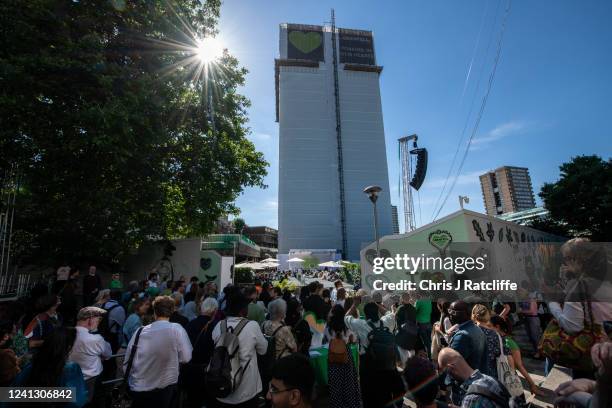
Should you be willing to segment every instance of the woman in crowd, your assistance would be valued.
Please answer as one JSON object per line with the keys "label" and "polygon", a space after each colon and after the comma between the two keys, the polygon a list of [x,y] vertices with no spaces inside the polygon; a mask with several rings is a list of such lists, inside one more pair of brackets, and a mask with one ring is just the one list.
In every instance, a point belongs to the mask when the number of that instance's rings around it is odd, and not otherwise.
{"label": "woman in crowd", "polygon": [[502,351],[505,354],[509,354],[508,349],[502,350],[500,343],[502,343],[500,336],[490,322],[491,315],[489,309],[485,306],[481,304],[477,304],[472,307],[471,317],[472,321],[482,330],[486,338],[486,350],[485,363],[487,368],[485,374],[499,380],[497,370],[497,360],[501,355]]}
{"label": "woman in crowd", "polygon": [[508,358],[511,368],[518,370],[527,381],[529,385],[531,393],[539,395],[543,395],[542,392],[532,379],[524,365],[522,360],[522,356],[520,348],[518,345],[510,335],[510,329],[507,321],[499,316],[491,316],[490,321],[491,326],[501,335],[504,341],[504,347],[508,349],[510,353]]}
{"label": "woman in crowd", "polygon": [[345,305],[347,296],[346,288],[341,287],[337,289],[336,296],[335,305],[339,305],[343,307],[344,309]]}
{"label": "woman in crowd", "polygon": [[[39,352],[34,355],[32,362],[25,367],[17,377],[13,385],[19,387],[73,387],[76,401],[67,406],[81,407],[87,402],[87,390],[82,371],[78,364],[67,360],[76,338],[76,328],[56,328],[48,337],[40,347]],[[22,404],[14,404],[18,407]]]}
{"label": "woman in crowd", "polygon": [[268,305],[268,309],[270,320],[267,320],[262,323],[262,331],[264,335],[275,338],[276,345],[275,356],[275,360],[293,353],[297,351],[297,345],[290,326],[285,325],[284,321],[287,310],[287,303],[282,299],[277,299],[272,301]]}
{"label": "woman in crowd", "polygon": [[192,290],[196,290],[197,292],[195,296],[192,300],[187,301],[182,311],[183,316],[187,318],[190,321],[198,317],[198,310],[206,294],[205,289],[200,289],[197,285],[193,284],[190,288]]}
{"label": "woman in crowd", "polygon": [[28,345],[31,351],[36,351],[41,347],[47,337],[53,332],[55,328],[60,326],[63,323],[58,315],[57,310],[61,302],[60,298],[54,294],[48,294],[39,298],[36,305],[36,309],[40,311],[28,325],[24,331],[24,335],[28,340]]}
{"label": "woman in crowd", "polygon": [[344,308],[339,305],[335,305],[331,311],[326,330],[326,334],[329,339],[328,370],[330,397],[329,406],[332,408],[360,408],[362,405],[360,396],[361,394],[356,366],[353,360],[349,345],[356,341],[355,336],[347,327],[344,320],[345,312]]}
{"label": "woman in crowd", "polygon": [[[132,336],[143,324],[143,318],[150,311],[151,303],[148,298],[143,297],[137,299],[133,304],[133,308],[134,312],[128,316],[122,328],[121,344],[117,354],[124,354],[128,344]],[[117,360],[118,374],[120,377],[123,373],[123,363],[124,357],[118,357]]]}
{"label": "woman in crowd", "polygon": [[[582,331],[587,325],[604,327],[605,322],[612,322],[612,304],[609,300],[612,292],[612,282],[606,279],[607,267],[607,255],[605,249],[600,245],[591,242],[585,238],[575,238],[566,242],[561,248],[563,263],[560,270],[560,283],[564,285],[565,297],[548,303],[548,309],[563,331],[568,334],[576,334]],[[543,283],[541,287],[542,294],[549,299],[555,296],[555,290]],[[593,372],[573,370],[573,378],[593,378]]]}
{"label": "woman in crowd", "polygon": [[104,305],[110,300],[110,296],[111,292],[110,289],[102,289],[104,290],[100,290],[96,298],[95,299],[94,306],[96,307],[103,308]]}

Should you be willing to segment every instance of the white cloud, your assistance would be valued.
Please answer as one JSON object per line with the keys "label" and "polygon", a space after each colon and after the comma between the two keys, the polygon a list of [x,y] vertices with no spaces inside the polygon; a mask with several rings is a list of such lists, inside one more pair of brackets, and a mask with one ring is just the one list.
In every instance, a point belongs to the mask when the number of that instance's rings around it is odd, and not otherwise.
{"label": "white cloud", "polygon": [[268,141],[272,139],[272,135],[271,135],[267,133],[254,133],[251,135],[253,139],[261,141]]}
{"label": "white cloud", "polygon": [[278,200],[276,199],[272,199],[265,201],[262,206],[262,210],[266,211],[279,209],[278,208]]}
{"label": "white cloud", "polygon": [[484,135],[473,139],[471,145],[471,150],[477,150],[482,148],[491,143],[509,136],[523,133],[527,127],[527,123],[520,121],[511,121],[499,125],[494,128]]}

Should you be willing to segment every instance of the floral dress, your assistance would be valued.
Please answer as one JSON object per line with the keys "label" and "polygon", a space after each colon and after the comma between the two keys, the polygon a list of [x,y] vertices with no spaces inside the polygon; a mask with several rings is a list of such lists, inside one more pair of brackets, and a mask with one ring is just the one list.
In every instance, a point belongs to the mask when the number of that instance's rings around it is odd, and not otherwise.
{"label": "floral dress", "polygon": [[[484,333],[486,337],[486,365],[487,369],[485,373],[486,374],[498,380],[497,369],[497,358],[500,357],[502,351],[500,348],[500,335],[494,330],[481,326],[479,326]],[[509,351],[505,345],[503,351],[504,355],[508,355]]]}

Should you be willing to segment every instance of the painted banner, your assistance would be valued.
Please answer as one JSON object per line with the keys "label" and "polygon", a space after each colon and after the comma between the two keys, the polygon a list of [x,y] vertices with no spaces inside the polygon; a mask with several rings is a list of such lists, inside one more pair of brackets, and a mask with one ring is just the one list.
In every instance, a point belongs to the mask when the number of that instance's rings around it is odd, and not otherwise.
{"label": "painted banner", "polygon": [[291,25],[291,24],[287,26],[288,46],[288,59],[296,59],[314,61],[324,61],[324,54],[323,31],[321,26]]}
{"label": "painted banner", "polygon": [[376,65],[372,32],[366,31],[343,29],[339,29],[339,47],[340,63],[370,65]]}

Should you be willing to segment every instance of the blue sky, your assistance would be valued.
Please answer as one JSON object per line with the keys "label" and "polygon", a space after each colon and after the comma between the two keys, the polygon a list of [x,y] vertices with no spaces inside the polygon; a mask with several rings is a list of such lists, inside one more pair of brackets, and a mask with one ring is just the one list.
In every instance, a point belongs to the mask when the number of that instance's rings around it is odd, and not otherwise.
{"label": "blue sky", "polygon": [[[420,191],[421,215],[416,195],[417,226],[431,221],[434,207],[466,123],[467,127],[459,152],[461,157],[474,124],[493,64],[497,41],[507,0],[439,1],[378,1],[356,0],[301,2],[285,0],[225,0],[219,27],[221,41],[249,72],[242,92],[253,102],[249,112],[252,133],[249,137],[270,163],[266,190],[247,188],[237,201],[247,224],[277,227],[278,146],[278,126],[275,121],[274,60],[278,55],[279,24],[284,22],[314,24],[323,24],[330,19],[330,9],[335,7],[337,26],[373,30],[378,62],[384,68],[380,80],[392,204],[399,204],[398,185],[399,166],[397,138],[417,132],[421,147],[428,148],[430,160],[427,177]],[[579,154],[598,154],[607,158],[612,155],[612,16],[612,1],[538,1],[514,0],[512,5],[496,75],[486,108],[460,176],[439,216],[458,210],[458,195],[468,195],[472,201],[465,208],[485,212],[477,175],[505,164],[529,167],[536,195],[543,183],[557,180],[560,164]]]}

